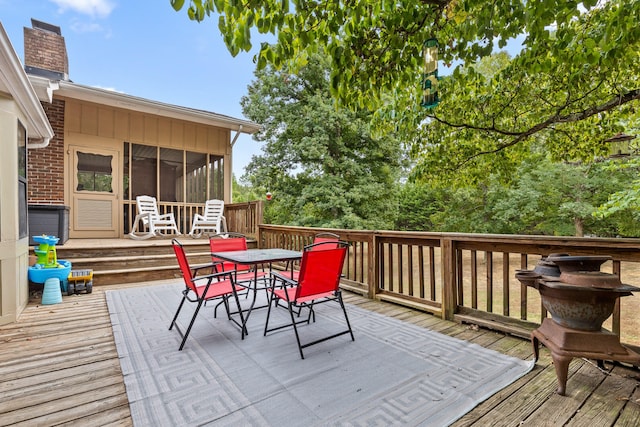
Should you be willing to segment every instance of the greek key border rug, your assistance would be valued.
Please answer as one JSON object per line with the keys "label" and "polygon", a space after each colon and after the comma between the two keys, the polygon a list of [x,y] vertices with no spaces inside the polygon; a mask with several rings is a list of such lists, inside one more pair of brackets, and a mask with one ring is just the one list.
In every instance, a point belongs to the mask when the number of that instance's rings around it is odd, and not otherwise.
{"label": "greek key border rug", "polygon": [[[449,425],[489,397],[531,370],[534,363],[507,356],[479,346],[349,305],[347,309],[356,341],[345,335],[305,349],[305,360],[300,359],[292,327],[262,336],[267,309],[254,309],[248,322],[249,335],[242,341],[239,328],[227,320],[222,306],[214,319],[214,303],[202,307],[183,351],[177,351],[181,340],[179,331],[167,329],[180,300],[183,284],[141,287],[107,292],[107,301],[134,425],[139,426],[200,426],[204,425],[291,426],[377,426],[403,425],[444,426]],[[328,335],[345,327],[339,304],[324,304],[317,307],[316,322],[299,328],[302,341],[309,342],[320,334]],[[185,330],[196,304],[186,303],[178,320],[181,330]],[[287,311],[281,308],[272,313],[273,324],[289,319]],[[261,292],[258,305],[267,298]],[[249,300],[242,300],[242,306],[249,306]]]}

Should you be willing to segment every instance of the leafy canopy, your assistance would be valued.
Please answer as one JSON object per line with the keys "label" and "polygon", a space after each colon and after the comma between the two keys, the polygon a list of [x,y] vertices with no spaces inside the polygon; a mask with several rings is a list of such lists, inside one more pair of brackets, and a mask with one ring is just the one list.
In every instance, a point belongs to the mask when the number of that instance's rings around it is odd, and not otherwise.
{"label": "leafy canopy", "polygon": [[396,204],[396,183],[400,172],[401,154],[397,148],[399,144],[390,136],[374,139],[369,132],[370,112],[335,107],[329,91],[328,72],[328,60],[322,56],[311,57],[307,65],[295,74],[289,74],[286,69],[274,70],[271,66],[256,72],[256,79],[249,87],[248,95],[241,100],[244,114],[252,120],[263,124],[263,129],[253,137],[265,143],[262,156],[254,156],[247,168],[247,176],[253,187],[273,194],[273,199],[269,203],[264,217],[270,222],[293,225],[358,229],[390,228],[395,220]]}
{"label": "leafy canopy", "polygon": [[[638,162],[619,160],[606,160],[589,165],[552,162],[540,155],[519,166],[511,183],[505,184],[491,174],[480,186],[453,189],[446,187],[435,187],[427,183],[409,183],[402,188],[399,197],[399,213],[396,228],[402,230],[444,231],[475,233],[567,235],[581,236],[585,235],[638,237],[640,229],[638,210],[627,209],[627,205],[605,211],[620,192],[637,192],[637,185],[632,182],[640,169]],[[620,161],[627,167],[612,167]]]}
{"label": "leafy canopy", "polygon": [[[250,50],[255,32],[275,35],[274,44],[262,43],[255,59],[260,70],[269,64],[277,69],[285,65],[291,74],[303,67],[314,53],[321,52],[331,57],[329,80],[333,95],[345,105],[377,111],[377,132],[399,131],[417,159],[416,176],[451,180],[476,181],[489,167],[507,176],[533,150],[542,150],[556,159],[580,159],[589,161],[606,151],[604,141],[619,129],[619,117],[640,100],[640,2],[624,0],[493,0],[416,0],[400,3],[387,0],[319,1],[289,0],[189,0],[187,9],[188,17],[198,22],[215,15],[227,47],[233,55]],[[455,66],[452,74],[441,81],[440,106],[427,110],[420,107],[423,43],[433,37],[438,38],[440,63]],[[478,67],[479,61],[506,45],[508,39],[524,36],[523,50],[496,74],[486,75]],[[185,7],[185,0],[169,0],[176,11]]]}
{"label": "leafy canopy", "polygon": [[[580,65],[610,64],[628,58],[628,45],[637,41],[640,31],[637,27],[639,3],[623,0],[599,1],[545,0],[534,1],[512,0],[417,0],[401,3],[387,0],[321,1],[297,0],[290,1],[276,0],[190,0],[187,12],[190,19],[200,21],[214,14],[218,17],[218,25],[229,51],[234,55],[252,48],[252,30],[275,35],[277,42],[272,45],[263,42],[256,58],[260,70],[269,63],[278,68],[286,63],[292,71],[305,64],[311,54],[323,49],[332,59],[331,85],[346,101],[366,103],[381,99],[380,94],[415,86],[422,71],[422,49],[425,41],[435,36],[440,42],[440,57],[445,64],[457,61],[467,64],[475,63],[478,58],[490,55],[496,46],[502,49],[510,38],[526,34],[525,46],[530,53],[524,63],[535,71],[550,71],[555,67],[554,60],[561,60],[569,66]],[[174,9],[178,11],[185,5],[185,0],[170,0]],[[575,23],[586,16],[591,22],[587,29]],[[567,56],[567,50],[580,45],[581,52]]]}

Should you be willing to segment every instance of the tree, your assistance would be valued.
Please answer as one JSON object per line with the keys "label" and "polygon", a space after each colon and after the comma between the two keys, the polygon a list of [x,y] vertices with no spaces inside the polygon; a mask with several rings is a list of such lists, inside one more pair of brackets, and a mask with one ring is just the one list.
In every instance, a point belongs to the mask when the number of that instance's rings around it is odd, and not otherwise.
{"label": "tree", "polygon": [[412,121],[405,122],[405,134],[411,139],[414,156],[419,159],[415,174],[426,179],[435,178],[474,182],[491,170],[508,177],[522,160],[542,151],[555,161],[578,161],[589,163],[609,154],[610,146],[606,139],[625,129],[620,125],[635,109],[640,91],[626,89],[635,86],[640,73],[638,54],[617,68],[603,69],[602,64],[564,62],[557,59],[538,58],[550,64],[548,69],[528,68],[522,66],[530,54],[525,53],[507,64],[503,64],[501,71],[491,77],[479,72],[480,66],[466,68],[442,83],[443,101],[439,107],[425,116],[420,112],[416,113]]}
{"label": "tree", "polygon": [[401,186],[399,193],[399,204],[398,215],[394,228],[395,230],[418,231],[434,231],[435,227],[431,217],[443,209],[442,203],[444,198],[440,191],[422,183],[414,183],[408,182]]}
{"label": "tree", "polygon": [[619,236],[637,236],[640,229],[637,219],[637,211],[625,206],[605,216],[601,205],[608,200],[613,200],[618,193],[638,191],[632,179],[637,175],[637,162],[624,160],[625,167],[620,167],[619,160],[606,160],[589,165],[551,162],[542,155],[521,164],[508,184],[490,174],[480,185],[452,188],[432,183],[410,183],[404,186],[400,194],[400,211],[396,229],[409,230],[463,232],[471,233],[569,235],[581,236],[589,234],[604,237]]}
{"label": "tree", "polygon": [[596,220],[593,215],[599,206],[607,200],[608,195],[625,186],[630,177],[629,171],[619,171],[612,173],[607,161],[598,162],[589,165],[552,162],[539,156],[537,160],[531,161],[519,168],[517,181],[505,192],[503,199],[495,207],[498,217],[520,223],[523,231],[534,234],[568,235],[583,236],[587,234],[602,236],[616,235],[619,225],[610,220]]}
{"label": "tree", "polygon": [[260,199],[264,197],[264,194],[258,194],[256,190],[248,183],[238,181],[234,173],[232,177],[232,185],[233,203],[237,203],[248,202]]}
{"label": "tree", "polygon": [[[448,179],[461,177],[454,172],[464,167],[476,173],[497,162],[513,165],[513,160],[527,153],[533,139],[557,159],[569,157],[586,160],[605,150],[603,142],[615,128],[616,118],[609,115],[640,99],[639,75],[640,2],[624,0],[546,0],[542,1],[508,0],[416,0],[403,3],[367,0],[314,2],[301,0],[285,1],[237,1],[189,0],[189,18],[200,21],[217,14],[219,28],[232,55],[251,49],[252,30],[275,35],[275,44],[263,43],[255,59],[260,69],[269,64],[278,68],[285,65],[292,74],[318,51],[331,56],[331,87],[334,95],[348,106],[365,106],[378,113],[380,132],[390,128],[405,132],[404,140],[413,143],[415,155],[430,160],[416,171],[446,173]],[[419,105],[422,74],[422,51],[425,41],[434,37],[439,40],[439,54],[444,64],[458,64],[450,77],[442,81],[442,103],[434,109],[424,111]],[[523,49],[512,64],[489,79],[474,71],[475,64],[518,35],[524,37]],[[182,10],[185,0],[170,0],[175,10]],[[430,130],[430,123],[441,123],[441,129]],[[576,143],[575,136],[585,132],[586,136]],[[578,122],[586,122],[581,126],[566,126]]]}
{"label": "tree", "polygon": [[610,174],[619,174],[624,171],[629,177],[626,182],[627,186],[620,186],[617,192],[610,194],[606,202],[599,206],[593,216],[600,221],[606,220],[615,221],[618,225],[619,234],[625,236],[636,236],[640,235],[640,179],[637,178],[640,170],[640,158],[634,157],[627,160],[624,160],[610,164],[607,170]]}
{"label": "tree", "polygon": [[295,74],[290,74],[286,68],[279,70],[269,67],[256,72],[256,80],[250,85],[248,93],[241,102],[245,116],[263,125],[263,129],[253,137],[265,143],[262,155],[254,157],[247,167],[246,179],[250,180],[255,189],[273,194],[273,200],[268,203],[265,219],[281,224],[358,229],[391,228],[397,211],[395,191],[400,172],[401,156],[397,141],[390,135],[374,139],[369,132],[370,112],[363,110],[351,110],[336,107],[331,99],[328,77],[328,59],[317,55]]}

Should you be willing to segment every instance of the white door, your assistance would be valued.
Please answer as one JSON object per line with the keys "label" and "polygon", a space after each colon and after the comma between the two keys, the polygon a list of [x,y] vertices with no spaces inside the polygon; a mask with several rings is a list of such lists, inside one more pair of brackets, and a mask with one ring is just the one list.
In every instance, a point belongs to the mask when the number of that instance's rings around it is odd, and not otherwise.
{"label": "white door", "polygon": [[71,211],[70,238],[118,238],[120,227],[119,220],[120,202],[119,191],[120,173],[118,172],[119,152],[115,150],[100,148],[69,145],[69,152],[71,159],[71,176],[69,180],[71,199]]}

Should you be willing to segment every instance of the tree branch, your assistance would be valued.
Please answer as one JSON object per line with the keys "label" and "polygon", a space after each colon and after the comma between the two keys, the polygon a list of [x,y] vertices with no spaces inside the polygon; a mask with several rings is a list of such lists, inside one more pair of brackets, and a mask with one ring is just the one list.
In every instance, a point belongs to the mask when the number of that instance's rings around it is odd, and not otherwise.
{"label": "tree branch", "polygon": [[640,89],[636,89],[617,96],[615,96],[605,103],[582,111],[564,115],[556,114],[524,131],[518,132],[513,132],[497,129],[494,127],[480,127],[467,124],[457,124],[449,123],[445,120],[431,114],[429,117],[448,126],[455,128],[462,128],[478,130],[495,133],[507,136],[513,136],[514,138],[504,143],[500,144],[494,149],[479,152],[467,158],[456,165],[456,170],[472,160],[483,155],[494,154],[519,143],[531,136],[555,124],[577,122],[588,118],[597,114],[611,110],[629,102],[640,99]]}

